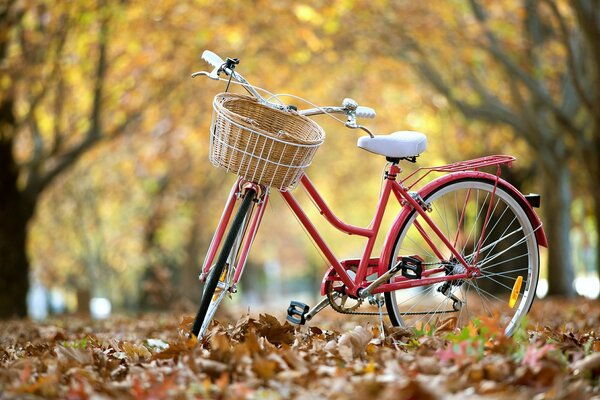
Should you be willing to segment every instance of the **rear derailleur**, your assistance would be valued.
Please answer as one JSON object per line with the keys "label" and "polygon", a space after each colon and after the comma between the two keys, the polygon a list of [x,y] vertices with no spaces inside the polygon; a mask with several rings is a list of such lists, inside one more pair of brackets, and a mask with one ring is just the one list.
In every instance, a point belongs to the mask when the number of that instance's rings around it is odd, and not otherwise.
{"label": "rear derailleur", "polygon": [[462,309],[463,303],[452,291],[453,286],[456,286],[453,281],[447,281],[436,289],[445,296],[453,301],[452,305],[453,311],[459,311]]}

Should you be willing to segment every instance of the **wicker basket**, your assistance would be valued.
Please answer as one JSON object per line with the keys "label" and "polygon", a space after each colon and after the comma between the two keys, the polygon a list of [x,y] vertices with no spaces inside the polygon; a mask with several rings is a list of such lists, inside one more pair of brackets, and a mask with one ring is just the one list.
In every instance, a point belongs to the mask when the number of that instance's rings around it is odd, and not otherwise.
{"label": "wicker basket", "polygon": [[323,129],[313,121],[294,112],[277,110],[262,104],[253,97],[229,93],[221,93],[214,97],[209,159],[213,165],[223,168],[244,178],[249,181],[276,188],[281,191],[285,191],[296,186],[304,171],[310,164],[317,149],[323,143],[325,136]]}

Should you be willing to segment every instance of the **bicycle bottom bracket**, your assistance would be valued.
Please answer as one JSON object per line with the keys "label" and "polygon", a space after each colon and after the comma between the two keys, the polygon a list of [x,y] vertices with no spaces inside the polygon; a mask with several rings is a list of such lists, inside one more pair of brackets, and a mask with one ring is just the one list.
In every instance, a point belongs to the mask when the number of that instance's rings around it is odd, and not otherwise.
{"label": "bicycle bottom bracket", "polygon": [[296,301],[291,301],[290,305],[287,310],[287,320],[292,323],[300,325],[303,325],[307,322],[305,317],[309,310],[309,306],[303,303]]}

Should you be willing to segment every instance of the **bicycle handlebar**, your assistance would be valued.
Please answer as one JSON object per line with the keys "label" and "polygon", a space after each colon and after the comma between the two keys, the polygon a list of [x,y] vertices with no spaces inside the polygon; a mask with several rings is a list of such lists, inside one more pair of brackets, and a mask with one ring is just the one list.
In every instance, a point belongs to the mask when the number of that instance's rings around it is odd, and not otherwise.
{"label": "bicycle handlebar", "polygon": [[[307,109],[298,111],[301,115],[310,116],[318,115],[327,113],[330,114],[345,114],[349,111],[346,107],[332,106],[326,106],[322,107]],[[372,119],[376,117],[376,113],[375,110],[369,107],[359,106],[354,110],[356,117],[361,118]]]}
{"label": "bicycle handlebar", "polygon": [[[283,110],[287,109],[285,106],[267,101],[256,90],[245,78],[234,70],[237,60],[228,59],[225,61],[217,54],[209,50],[205,50],[200,57],[214,68],[212,72],[208,73],[204,71],[193,73],[192,77],[203,75],[215,80],[219,79],[218,74],[222,72],[239,82],[251,95],[255,97],[262,103],[274,108]],[[297,111],[302,115],[309,116],[319,115],[327,113],[332,114],[338,113],[347,115],[348,119],[346,126],[353,128],[363,128],[356,123],[356,118],[375,118],[376,114],[375,110],[369,107],[359,106],[357,102],[351,99],[347,98],[342,102],[342,107],[336,106],[332,106],[320,107]]]}

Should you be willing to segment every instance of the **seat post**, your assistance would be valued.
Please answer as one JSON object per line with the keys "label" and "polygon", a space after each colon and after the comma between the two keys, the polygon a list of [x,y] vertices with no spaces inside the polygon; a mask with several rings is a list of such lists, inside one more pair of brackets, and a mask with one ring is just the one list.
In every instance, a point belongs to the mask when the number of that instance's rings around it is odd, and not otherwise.
{"label": "seat post", "polygon": [[384,179],[392,180],[395,181],[397,176],[401,171],[401,169],[398,164],[398,162],[390,161],[392,163],[388,171],[385,171],[385,175]]}

